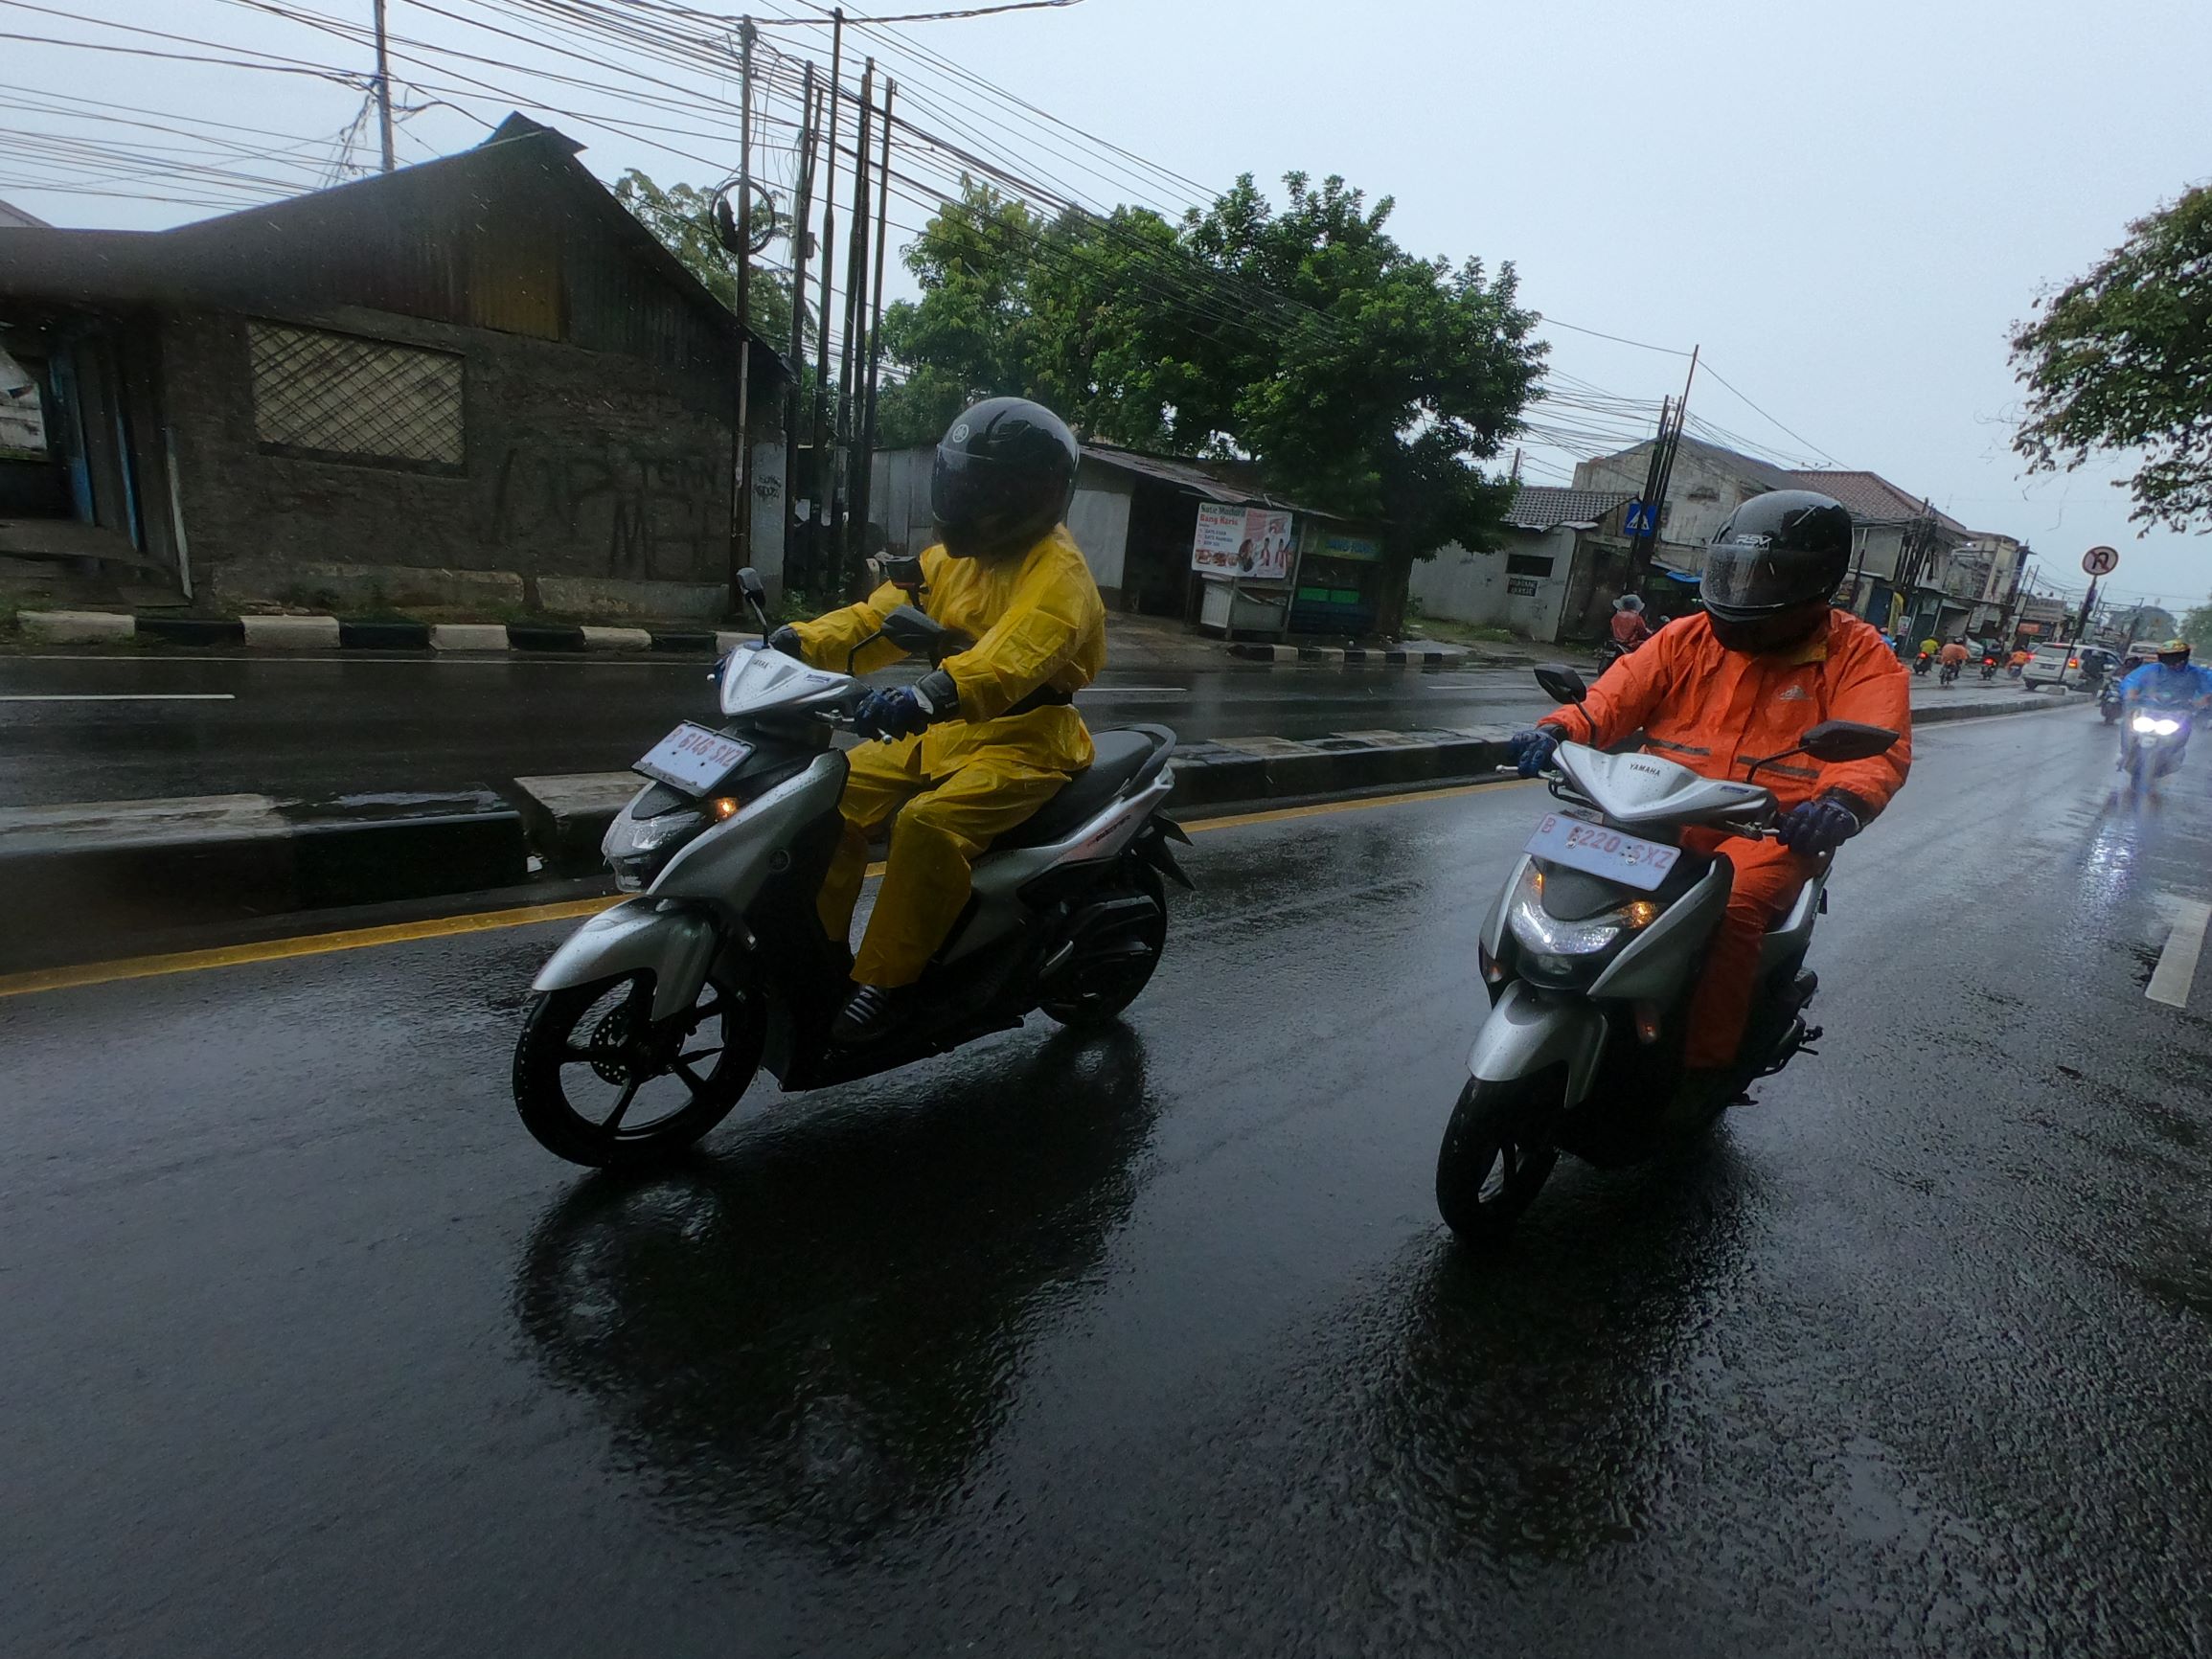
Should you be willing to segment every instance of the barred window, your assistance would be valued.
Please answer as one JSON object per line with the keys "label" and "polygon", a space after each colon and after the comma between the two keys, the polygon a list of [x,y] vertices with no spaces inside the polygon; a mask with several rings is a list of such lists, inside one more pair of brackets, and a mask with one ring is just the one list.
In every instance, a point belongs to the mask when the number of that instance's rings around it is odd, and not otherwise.
{"label": "barred window", "polygon": [[459,472],[465,465],[464,359],[457,354],[329,331],[252,320],[247,326],[258,446],[267,452],[426,471]]}

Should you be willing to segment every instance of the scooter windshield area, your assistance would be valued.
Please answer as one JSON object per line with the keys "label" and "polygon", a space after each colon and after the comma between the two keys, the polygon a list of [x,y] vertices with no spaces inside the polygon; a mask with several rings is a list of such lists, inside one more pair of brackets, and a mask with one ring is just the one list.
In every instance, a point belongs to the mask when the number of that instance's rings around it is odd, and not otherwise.
{"label": "scooter windshield area", "polygon": [[730,654],[720,679],[719,703],[721,714],[732,716],[831,701],[853,684],[849,676],[812,668],[778,651],[765,648],[741,648]]}

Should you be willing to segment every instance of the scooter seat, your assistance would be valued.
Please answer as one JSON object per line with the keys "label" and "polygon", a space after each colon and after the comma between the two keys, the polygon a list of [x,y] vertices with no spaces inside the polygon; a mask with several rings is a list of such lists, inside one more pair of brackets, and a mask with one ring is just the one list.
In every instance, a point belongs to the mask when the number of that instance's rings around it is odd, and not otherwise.
{"label": "scooter seat", "polygon": [[1030,818],[992,843],[993,852],[1050,845],[1069,837],[1130,784],[1148,781],[1164,763],[1174,744],[1173,733],[1154,725],[1101,731],[1094,735],[1094,763],[1075,777]]}

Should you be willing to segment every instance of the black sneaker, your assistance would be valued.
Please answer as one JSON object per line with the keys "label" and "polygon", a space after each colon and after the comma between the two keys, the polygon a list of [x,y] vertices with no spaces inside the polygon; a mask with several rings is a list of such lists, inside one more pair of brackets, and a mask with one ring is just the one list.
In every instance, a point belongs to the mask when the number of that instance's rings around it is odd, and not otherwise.
{"label": "black sneaker", "polygon": [[860,984],[854,991],[833,1021],[831,1033],[832,1041],[844,1046],[860,1046],[882,1039],[895,1024],[896,992],[887,988]]}

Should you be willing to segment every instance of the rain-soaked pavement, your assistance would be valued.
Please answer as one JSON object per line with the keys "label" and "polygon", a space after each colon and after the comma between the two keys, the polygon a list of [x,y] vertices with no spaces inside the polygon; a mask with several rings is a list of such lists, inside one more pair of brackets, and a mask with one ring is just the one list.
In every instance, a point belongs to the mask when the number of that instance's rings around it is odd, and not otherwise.
{"label": "rain-soaked pavement", "polygon": [[459,938],[0,1001],[11,1156],[0,1180],[8,1430],[0,1439],[0,1650],[11,1655],[465,1654],[2181,1653],[2212,1645],[2212,969],[2180,1010],[2145,999],[2172,898],[2212,898],[2212,753],[2150,805],[2109,799],[2111,738],[2087,712],[1927,730],[1912,785],[1842,865],[1815,951],[1829,1038],[1679,1163],[1609,1175],[1563,1167],[1502,1257],[1464,1256],[1434,1218],[1428,1179],[1473,1022],[1476,916],[1542,799],[1526,786],[1220,828],[1198,836],[1166,966],[1122,1033],[1086,1042],[1033,1029],[870,1085],[746,1105],[681,1172],[629,1187],[556,1164],[513,1122],[505,1067],[523,988],[554,929]]}

